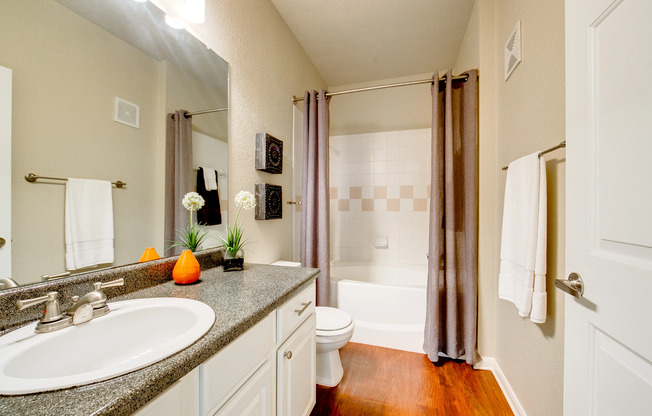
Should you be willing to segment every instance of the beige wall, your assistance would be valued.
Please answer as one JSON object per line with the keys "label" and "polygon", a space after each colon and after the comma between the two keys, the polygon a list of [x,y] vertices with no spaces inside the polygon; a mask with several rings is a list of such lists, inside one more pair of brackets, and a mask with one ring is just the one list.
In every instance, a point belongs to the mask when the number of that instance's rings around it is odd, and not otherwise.
{"label": "beige wall", "polygon": [[479,68],[480,38],[479,34],[480,28],[480,1],[476,0],[467,24],[467,27],[453,68],[454,75],[470,69]]}
{"label": "beige wall", "polygon": [[[481,28],[493,27],[493,4],[485,1],[478,0],[474,5],[454,67],[455,74],[471,68],[480,68],[479,75],[479,213],[479,243],[478,312],[478,350],[482,356],[493,356],[495,340],[494,331],[497,285],[495,270],[498,252],[495,248],[496,222],[496,192],[495,181],[496,157],[494,113],[495,85],[493,66],[493,37],[488,32],[480,36]],[[488,65],[492,70],[487,70]]]}
{"label": "beige wall", "polygon": [[[128,183],[128,189],[113,189],[115,228],[115,257],[118,264],[137,261],[143,249],[154,242],[154,166],[158,71],[157,63],[139,51],[101,30],[54,2],[28,1],[15,1],[0,14],[0,31],[3,42],[0,64],[13,69],[12,178],[13,277],[20,283],[35,281],[42,275],[64,272],[64,185],[60,182],[30,184],[22,178],[30,171],[45,176],[122,180]],[[141,106],[140,128],[136,129],[113,121],[114,95]],[[117,52],[113,56],[103,53],[107,48]]]}
{"label": "beige wall", "polygon": [[[206,22],[201,25],[193,25],[191,30],[230,64],[230,102],[229,121],[230,167],[229,188],[233,195],[241,190],[247,190],[253,193],[255,183],[264,182],[283,186],[284,200],[290,199],[292,183],[292,134],[293,124],[292,95],[302,95],[306,89],[326,86],[313,65],[273,5],[269,0],[207,0]],[[251,242],[246,249],[246,261],[266,263],[279,259],[292,259],[292,212],[288,205],[284,205],[283,220],[255,221],[253,211],[240,213],[240,220],[244,223],[245,236]],[[283,174],[278,176],[254,170],[255,146],[255,133],[266,132],[284,141],[284,159]],[[180,16],[175,10],[176,2],[171,0],[158,1],[171,14]],[[235,207],[230,200],[230,211]]]}
{"label": "beige wall", "polygon": [[[534,0],[480,0],[480,86],[481,200],[480,239],[480,280],[492,290],[481,290],[480,303],[488,305],[495,300],[495,314],[492,331],[490,322],[483,322],[480,333],[493,333],[493,347],[485,335],[480,336],[487,344],[480,353],[494,356],[528,416],[561,414],[563,397],[563,342],[564,318],[563,295],[554,289],[553,281],[564,274],[565,192],[565,167],[563,150],[547,155],[548,205],[548,314],[546,324],[538,325],[519,317],[513,304],[497,299],[496,285],[504,193],[505,173],[499,168],[517,158],[554,145],[563,139],[565,127],[564,52],[564,2],[560,0],[545,3]],[[504,44],[519,19],[522,26],[522,61],[508,81],[504,81],[503,56]],[[495,209],[490,206],[494,201]]]}

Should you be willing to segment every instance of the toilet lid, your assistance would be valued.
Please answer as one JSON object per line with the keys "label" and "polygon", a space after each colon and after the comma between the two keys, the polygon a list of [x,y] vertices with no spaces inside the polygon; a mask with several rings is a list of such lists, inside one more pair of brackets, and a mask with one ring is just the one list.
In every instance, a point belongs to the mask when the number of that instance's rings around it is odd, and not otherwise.
{"label": "toilet lid", "polygon": [[320,331],[334,331],[342,329],[348,326],[352,323],[352,319],[349,314],[339,309],[328,307],[316,307],[316,329]]}

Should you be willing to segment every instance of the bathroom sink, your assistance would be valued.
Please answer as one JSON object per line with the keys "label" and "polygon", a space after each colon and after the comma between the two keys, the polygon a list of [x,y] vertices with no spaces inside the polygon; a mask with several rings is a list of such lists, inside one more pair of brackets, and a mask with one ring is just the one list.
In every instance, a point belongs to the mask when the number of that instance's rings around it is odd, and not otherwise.
{"label": "bathroom sink", "polygon": [[151,298],[109,303],[110,313],[86,323],[45,334],[34,333],[36,323],[23,327],[0,338],[0,394],[13,395],[47,391],[88,384],[119,376],[155,363],[191,345],[212,327],[215,317],[213,309],[200,301],[172,298]]}

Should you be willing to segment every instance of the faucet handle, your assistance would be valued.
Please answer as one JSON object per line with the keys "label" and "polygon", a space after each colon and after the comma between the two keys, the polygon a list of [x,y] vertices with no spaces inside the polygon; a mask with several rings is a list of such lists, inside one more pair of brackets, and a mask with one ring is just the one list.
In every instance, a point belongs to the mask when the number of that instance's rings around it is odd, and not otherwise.
{"label": "faucet handle", "polygon": [[16,305],[19,310],[22,310],[29,307],[46,302],[44,313],[40,322],[47,323],[59,320],[63,317],[60,308],[58,300],[58,292],[54,291],[48,292],[45,296],[24,300],[17,300]]}
{"label": "faucet handle", "polygon": [[124,278],[120,278],[109,282],[97,282],[93,284],[94,290],[98,291],[105,288],[112,287],[120,286],[124,285]]}

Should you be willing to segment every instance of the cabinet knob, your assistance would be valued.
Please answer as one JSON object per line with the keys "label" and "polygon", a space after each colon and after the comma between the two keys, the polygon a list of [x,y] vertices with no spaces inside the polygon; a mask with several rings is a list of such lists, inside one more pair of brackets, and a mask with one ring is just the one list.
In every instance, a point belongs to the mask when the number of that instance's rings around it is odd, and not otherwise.
{"label": "cabinet knob", "polygon": [[291,359],[292,357],[292,351],[287,351],[284,353],[284,357],[288,359]]}

